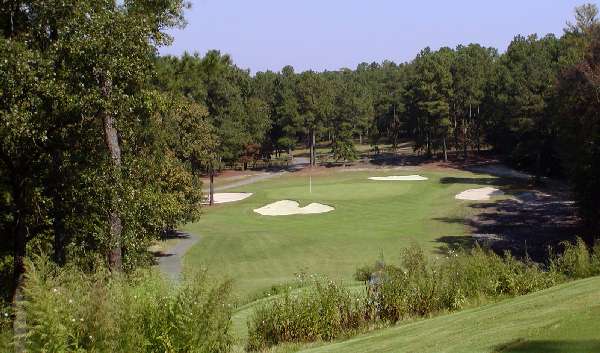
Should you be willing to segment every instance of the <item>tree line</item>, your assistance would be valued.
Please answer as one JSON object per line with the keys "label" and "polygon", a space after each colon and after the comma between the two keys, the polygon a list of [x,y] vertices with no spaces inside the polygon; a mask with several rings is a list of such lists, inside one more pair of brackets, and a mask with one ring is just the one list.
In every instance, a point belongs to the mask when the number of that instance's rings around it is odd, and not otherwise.
{"label": "tree line", "polygon": [[209,170],[292,154],[297,147],[309,146],[311,165],[317,164],[316,144],[328,143],[335,159],[346,161],[357,158],[356,141],[397,146],[404,138],[414,139],[416,151],[448,158],[449,150],[466,159],[474,151],[492,148],[520,167],[532,166],[537,175],[562,175],[570,177],[589,230],[599,231],[600,169],[599,65],[600,43],[596,6],[587,4],[576,9],[576,22],[568,25],[562,36],[516,36],[504,53],[475,44],[435,50],[425,48],[409,63],[362,63],[354,69],[297,72],[289,65],[278,71],[252,73],[236,66],[230,57],[217,51],[179,56],[159,56],[157,48],[172,42],[164,30],[184,25],[185,2],[178,0],[147,1],[143,0],[106,0],[48,1],[31,0],[5,3],[0,7],[0,195],[0,268],[3,282],[17,284],[23,271],[23,259],[28,253],[41,251],[53,254],[56,263],[75,262],[87,269],[106,262],[113,271],[132,269],[149,261],[148,246],[160,234],[199,217],[202,198],[200,177]]}
{"label": "tree line", "polygon": [[397,145],[404,139],[413,139],[415,150],[427,155],[447,159],[450,151],[458,158],[467,159],[469,154],[491,149],[517,167],[530,171],[539,181],[543,176],[568,177],[573,182],[583,215],[595,232],[599,231],[597,207],[598,121],[592,95],[595,91],[596,57],[594,53],[598,45],[598,10],[595,4],[588,4],[575,8],[575,22],[568,22],[561,36],[516,35],[504,52],[477,44],[461,45],[455,48],[424,49],[410,62],[361,63],[356,68],[322,72],[308,71],[297,73],[291,65],[278,72],[271,71],[251,73],[236,66],[228,55],[212,50],[203,56],[187,53],[180,57],[157,57],[155,84],[165,91],[175,91],[208,108],[210,120],[221,143],[215,153],[223,165],[245,164],[250,160],[269,159],[286,151],[290,156],[298,146],[308,147],[312,166],[316,163],[314,145],[329,145],[333,158],[344,161],[357,159],[356,142]]}

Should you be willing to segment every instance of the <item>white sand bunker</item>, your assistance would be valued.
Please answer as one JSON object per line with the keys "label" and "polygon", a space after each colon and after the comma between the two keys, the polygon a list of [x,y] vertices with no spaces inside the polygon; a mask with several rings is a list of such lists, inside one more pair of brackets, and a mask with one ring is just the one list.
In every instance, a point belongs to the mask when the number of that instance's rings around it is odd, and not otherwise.
{"label": "white sand bunker", "polygon": [[370,180],[383,181],[418,181],[429,180],[427,179],[429,178],[418,175],[409,175],[405,176],[397,176],[377,177],[369,177]]}
{"label": "white sand bunker", "polygon": [[480,201],[489,200],[491,196],[496,196],[505,194],[501,190],[491,187],[483,187],[485,188],[471,189],[467,190],[460,193],[455,196],[455,198],[461,200],[465,200]]}
{"label": "white sand bunker", "polygon": [[262,215],[271,216],[282,216],[302,214],[317,214],[330,212],[334,210],[334,208],[330,206],[325,205],[318,203],[312,203],[304,207],[299,207],[299,203],[295,201],[286,200],[282,200],[267,205],[257,209],[253,211]]}
{"label": "white sand bunker", "polygon": [[233,202],[240,201],[245,199],[254,194],[251,193],[215,193],[214,196],[214,203],[217,204]]}

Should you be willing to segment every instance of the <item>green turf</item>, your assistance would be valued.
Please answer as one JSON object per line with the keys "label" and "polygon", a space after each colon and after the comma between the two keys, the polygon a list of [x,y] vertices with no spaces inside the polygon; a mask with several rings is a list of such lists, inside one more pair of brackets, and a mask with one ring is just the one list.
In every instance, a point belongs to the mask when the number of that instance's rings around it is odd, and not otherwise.
{"label": "green turf", "polygon": [[521,353],[585,353],[600,352],[600,278],[596,277],[567,284],[529,295],[448,315],[437,317],[378,331],[341,342],[301,351],[305,353],[399,352],[439,353],[437,352],[472,353],[486,352]]}
{"label": "green turf", "polygon": [[[247,191],[256,193],[252,197],[238,203],[217,206],[206,210],[200,222],[188,225],[185,229],[200,236],[202,240],[188,252],[184,262],[186,267],[207,266],[211,271],[234,280],[236,294],[243,298],[276,284],[292,280],[296,272],[318,273],[349,282],[357,266],[373,262],[383,253],[385,260],[391,262],[398,260],[399,250],[413,242],[418,242],[425,248],[432,251],[445,244],[435,240],[447,236],[463,236],[468,232],[462,220],[470,211],[467,203],[454,200],[455,194],[493,180],[469,173],[451,175],[447,173],[398,171],[382,172],[338,172],[313,177],[313,193],[309,193],[307,175],[288,175],[246,186],[236,191]],[[282,199],[298,200],[302,206],[314,201],[334,206],[336,210],[328,214],[275,217],[261,216],[253,212],[254,209]],[[430,177],[429,181],[379,182],[367,180],[368,175],[403,175],[415,173]]]}

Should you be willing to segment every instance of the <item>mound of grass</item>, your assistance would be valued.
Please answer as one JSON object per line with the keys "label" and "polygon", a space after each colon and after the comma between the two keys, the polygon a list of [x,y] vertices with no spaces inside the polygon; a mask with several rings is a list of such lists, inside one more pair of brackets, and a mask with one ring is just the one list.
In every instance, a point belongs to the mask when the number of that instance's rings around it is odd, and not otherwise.
{"label": "mound of grass", "polygon": [[600,301],[600,277],[595,277],[553,287],[542,291],[493,304],[433,318],[420,320],[360,336],[350,340],[300,351],[304,353],[322,353],[389,352],[400,353],[405,352],[436,353],[440,352],[500,353],[537,353],[541,352],[554,353],[587,353],[600,351]]}

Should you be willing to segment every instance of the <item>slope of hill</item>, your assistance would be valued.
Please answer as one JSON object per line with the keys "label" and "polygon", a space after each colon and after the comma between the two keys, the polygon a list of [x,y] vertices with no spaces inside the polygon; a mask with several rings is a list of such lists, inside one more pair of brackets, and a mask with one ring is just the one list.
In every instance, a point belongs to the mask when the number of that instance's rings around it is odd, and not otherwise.
{"label": "slope of hill", "polygon": [[533,294],[444,316],[416,321],[412,323],[374,332],[348,340],[302,351],[306,353],[394,352],[437,353],[443,352],[536,353],[540,352],[549,353],[585,353],[600,352],[600,278],[596,277],[566,284]]}

